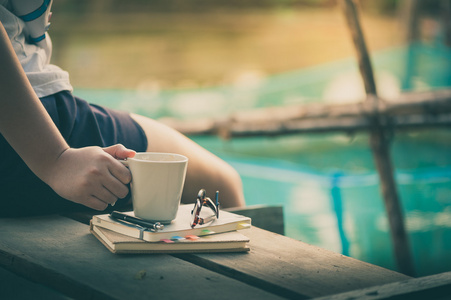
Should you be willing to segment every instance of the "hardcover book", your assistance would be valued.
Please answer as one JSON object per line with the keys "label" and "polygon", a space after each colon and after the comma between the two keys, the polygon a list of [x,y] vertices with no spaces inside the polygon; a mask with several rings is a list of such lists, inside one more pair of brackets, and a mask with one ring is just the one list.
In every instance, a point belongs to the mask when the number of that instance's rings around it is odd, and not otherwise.
{"label": "hardcover book", "polygon": [[193,238],[180,238],[171,240],[156,242],[147,242],[140,239],[120,234],[116,232],[100,227],[96,226],[91,223],[90,231],[105,247],[113,253],[120,254],[158,253],[202,253],[225,252],[245,252],[250,250],[247,244],[249,240],[246,236],[236,231]]}
{"label": "hardcover book", "polygon": [[[169,224],[165,225],[163,229],[156,231],[151,231],[127,222],[116,220],[110,217],[109,214],[94,215],[91,221],[93,225],[111,230],[121,234],[151,242],[158,242],[164,239],[171,239],[175,236],[179,236],[184,237],[188,235],[200,236],[204,236],[216,233],[220,233],[250,228],[251,224],[251,218],[225,211],[220,211],[219,218],[202,225],[197,225],[191,229],[191,216],[192,204],[186,204],[179,207],[176,219]],[[124,213],[134,217],[133,211]]]}

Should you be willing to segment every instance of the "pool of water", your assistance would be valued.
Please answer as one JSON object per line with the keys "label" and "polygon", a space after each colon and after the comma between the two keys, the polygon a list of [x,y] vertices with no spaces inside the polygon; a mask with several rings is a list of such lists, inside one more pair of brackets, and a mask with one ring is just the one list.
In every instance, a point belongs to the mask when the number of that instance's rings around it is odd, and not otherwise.
{"label": "pool of water", "polygon": [[[396,270],[387,218],[380,192],[378,175],[374,170],[371,151],[364,135],[347,140],[339,136],[328,135],[311,137],[267,138],[227,141],[210,138],[197,138],[197,142],[229,161],[242,176],[247,204],[283,204],[287,236],[365,261]],[[402,135],[393,142],[391,150],[396,170],[396,179],[417,274],[424,275],[451,270],[451,163],[450,151],[451,131],[436,131]],[[285,149],[265,158],[249,154],[269,147],[274,150],[278,147]],[[430,136],[440,137],[447,141],[428,142]],[[414,153],[405,150],[415,149]]]}
{"label": "pool of water", "polygon": [[[284,206],[285,226],[287,236],[381,266],[396,270],[387,220],[379,188],[379,182],[366,135],[323,134],[268,138],[249,138],[226,141],[213,137],[195,137],[196,141],[233,165],[242,176],[247,204],[280,204]],[[188,119],[208,116],[212,117],[259,107],[301,104],[322,101],[332,103],[355,102],[363,99],[364,94],[355,60],[351,58],[315,67],[264,78],[250,76],[246,82],[234,86],[214,87],[197,90],[182,90],[160,91],[147,86],[140,90],[90,90],[76,89],[76,94],[92,102],[141,114],[156,118],[166,116]],[[451,130],[446,128],[420,131],[396,132],[390,146],[399,194],[401,200],[417,275],[427,275],[451,270]],[[389,101],[396,98],[402,90],[421,91],[451,86],[451,50],[442,46],[419,44],[376,53],[372,57],[380,95]]]}

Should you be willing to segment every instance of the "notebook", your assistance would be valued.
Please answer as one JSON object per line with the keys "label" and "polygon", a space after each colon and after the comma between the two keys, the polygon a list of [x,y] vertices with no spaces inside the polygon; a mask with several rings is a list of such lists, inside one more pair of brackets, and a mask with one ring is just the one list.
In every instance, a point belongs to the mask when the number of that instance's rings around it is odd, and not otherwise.
{"label": "notebook", "polygon": [[212,234],[207,236],[197,237],[189,237],[184,238],[180,237],[168,240],[157,242],[147,242],[140,239],[120,234],[111,230],[96,226],[91,223],[90,231],[105,247],[113,253],[120,254],[158,253],[202,253],[225,252],[244,252],[249,251],[248,243],[249,239],[242,234],[236,231],[227,232],[219,234]]}
{"label": "notebook", "polygon": [[[192,204],[180,205],[176,218],[172,223],[164,226],[164,229],[153,232],[129,223],[112,219],[108,214],[94,215],[91,221],[93,225],[111,230],[121,234],[151,242],[157,242],[163,239],[171,239],[175,236],[179,236],[184,237],[188,235],[201,236],[232,231],[249,228],[251,227],[251,218],[225,211],[220,211],[219,218],[212,221],[206,224],[196,226],[191,229],[191,216]],[[124,213],[134,216],[133,211]]]}

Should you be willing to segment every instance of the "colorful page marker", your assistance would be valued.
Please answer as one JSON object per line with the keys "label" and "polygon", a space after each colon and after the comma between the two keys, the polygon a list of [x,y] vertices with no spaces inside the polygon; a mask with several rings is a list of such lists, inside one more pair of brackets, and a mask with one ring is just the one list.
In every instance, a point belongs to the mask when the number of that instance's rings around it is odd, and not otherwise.
{"label": "colorful page marker", "polygon": [[213,234],[216,232],[206,229],[204,230],[202,230],[201,235],[206,235]]}
{"label": "colorful page marker", "polygon": [[169,243],[174,243],[174,241],[170,239],[161,239],[162,242]]}
{"label": "colorful page marker", "polygon": [[237,229],[247,229],[251,227],[251,224],[247,223],[241,223],[237,225]]}

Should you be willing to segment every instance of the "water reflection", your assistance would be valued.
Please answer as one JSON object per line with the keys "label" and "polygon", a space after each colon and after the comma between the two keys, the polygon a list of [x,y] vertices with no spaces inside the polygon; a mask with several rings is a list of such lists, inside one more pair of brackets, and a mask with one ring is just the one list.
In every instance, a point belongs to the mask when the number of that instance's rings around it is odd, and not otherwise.
{"label": "water reflection", "polygon": [[[248,157],[244,160],[228,157],[229,161],[236,167],[243,178],[247,204],[283,204],[285,217],[286,235],[321,247],[388,268],[396,270],[396,264],[393,257],[388,223],[379,189],[377,175],[373,173],[354,175],[340,174],[340,181],[336,179],[337,173],[323,174],[313,172],[307,168],[292,165],[285,168],[273,168],[275,162],[270,160],[266,162],[262,160],[254,161]],[[416,171],[397,171],[397,181],[399,185],[400,196],[404,210],[406,228],[408,232],[415,264],[420,276],[451,270],[451,216],[451,167]]]}

